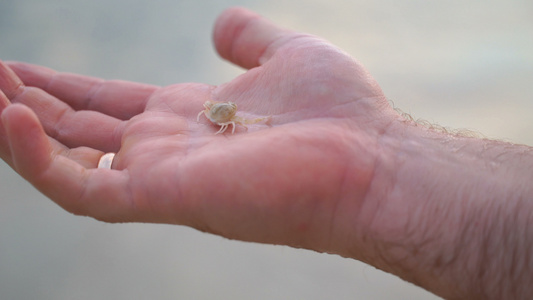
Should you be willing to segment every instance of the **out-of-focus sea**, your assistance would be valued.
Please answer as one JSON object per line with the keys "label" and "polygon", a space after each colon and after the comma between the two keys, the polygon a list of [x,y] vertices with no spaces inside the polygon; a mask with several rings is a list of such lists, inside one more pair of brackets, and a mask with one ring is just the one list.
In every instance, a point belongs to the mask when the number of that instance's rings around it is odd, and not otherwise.
{"label": "out-of-focus sea", "polygon": [[[122,79],[164,85],[181,82],[202,82],[220,85],[244,71],[218,58],[211,44],[211,29],[216,16],[225,8],[236,5],[248,7],[287,27],[321,36],[342,48],[363,63],[378,81],[389,98],[404,111],[441,125],[478,131],[488,137],[533,145],[533,2],[526,0],[463,1],[391,0],[364,1],[360,0],[180,0],[129,0],[1,0],[0,5],[0,59],[26,61],[60,70],[111,79]],[[279,246],[262,245],[232,241],[179,226],[144,224],[106,224],[87,218],[70,215],[40,194],[4,164],[0,164],[0,299],[271,299],[439,299],[424,290],[354,260]]]}

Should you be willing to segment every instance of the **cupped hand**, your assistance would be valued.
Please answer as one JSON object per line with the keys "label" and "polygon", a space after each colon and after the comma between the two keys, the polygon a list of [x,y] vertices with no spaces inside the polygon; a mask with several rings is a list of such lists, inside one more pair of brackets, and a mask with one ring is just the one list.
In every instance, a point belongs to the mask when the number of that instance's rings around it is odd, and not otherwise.
{"label": "cupped hand", "polygon": [[[2,124],[0,131],[0,153],[3,159],[38,189],[68,211],[110,222],[155,222],[185,225],[234,239],[281,244],[333,252],[337,243],[351,233],[340,228],[351,226],[372,179],[379,137],[395,116],[376,82],[360,64],[345,53],[319,38],[279,28],[256,14],[236,7],[223,13],[215,25],[214,44],[222,57],[247,69],[244,74],[223,85],[183,84],[162,87],[119,81],[108,81],[71,74],[59,73],[42,67],[19,63],[1,64],[0,69]],[[215,135],[219,128],[202,116],[198,123],[196,118],[206,100],[232,102],[238,104],[238,114],[250,117],[270,117],[269,121],[244,127],[237,125],[236,132]],[[106,152],[117,152],[111,170],[96,168],[99,158]]]}

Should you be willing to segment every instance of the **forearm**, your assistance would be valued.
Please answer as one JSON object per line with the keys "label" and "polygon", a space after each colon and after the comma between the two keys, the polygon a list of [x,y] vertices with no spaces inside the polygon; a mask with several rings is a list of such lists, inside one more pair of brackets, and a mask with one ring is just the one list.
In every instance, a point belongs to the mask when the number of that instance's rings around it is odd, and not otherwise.
{"label": "forearm", "polygon": [[[533,262],[530,258],[533,244],[533,188],[531,184],[533,176],[533,148],[480,139],[458,137],[402,123],[395,126],[380,138],[380,149],[373,179],[360,210],[357,225],[361,229],[353,255],[449,299],[523,299],[533,296],[533,289],[529,286],[533,276]],[[371,245],[364,249],[361,244]]]}

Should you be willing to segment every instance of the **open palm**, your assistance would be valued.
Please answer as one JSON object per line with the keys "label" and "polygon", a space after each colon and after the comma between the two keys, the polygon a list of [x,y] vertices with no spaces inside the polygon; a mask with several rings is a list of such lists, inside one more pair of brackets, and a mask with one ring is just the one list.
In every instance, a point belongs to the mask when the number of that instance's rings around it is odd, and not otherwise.
{"label": "open palm", "polygon": [[[229,83],[216,87],[203,84],[182,84],[160,87],[120,81],[108,81],[76,75],[59,73],[41,67],[18,63],[0,66],[0,83],[2,103],[1,155],[13,168],[50,198],[69,211],[111,222],[138,221],[183,224],[232,238],[254,241],[286,244],[324,250],[331,241],[331,232],[344,208],[357,206],[371,180],[377,139],[393,116],[380,89],[363,67],[343,52],[318,38],[281,29],[252,13],[241,9],[230,9],[220,17],[215,28],[215,45],[221,56],[249,70]],[[251,118],[270,116],[270,121],[244,127],[237,125],[236,132],[214,135],[219,128],[203,117],[197,123],[196,118],[206,100],[236,102],[239,108],[238,113]],[[104,152],[117,152],[111,170],[95,168]],[[349,201],[338,196],[350,185]]]}

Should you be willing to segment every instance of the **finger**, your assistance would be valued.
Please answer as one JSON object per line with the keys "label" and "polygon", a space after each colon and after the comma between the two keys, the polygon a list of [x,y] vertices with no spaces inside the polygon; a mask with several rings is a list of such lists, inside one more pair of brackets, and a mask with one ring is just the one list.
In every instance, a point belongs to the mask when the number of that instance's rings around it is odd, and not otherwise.
{"label": "finger", "polygon": [[131,200],[129,196],[127,184],[128,180],[126,173],[117,171],[94,169],[87,169],[73,160],[58,154],[58,149],[55,149],[41,126],[37,117],[30,109],[22,105],[14,104],[6,108],[2,114],[2,122],[5,127],[11,150],[15,170],[38,189],[68,211],[82,215],[88,215],[102,220],[115,221],[126,220],[131,214]]}
{"label": "finger", "polygon": [[22,81],[19,78],[5,63],[0,60],[0,90],[10,99],[14,97],[22,91],[23,85]]}
{"label": "finger", "polygon": [[[59,149],[59,153],[70,158],[75,161],[88,168],[93,168],[96,166],[99,159],[102,155],[102,151],[100,151],[84,147],[80,148],[70,149],[66,147],[58,142],[52,139],[49,140],[56,145],[55,148]],[[0,122],[0,157],[9,165],[13,167],[13,162],[11,157],[11,153],[7,136],[6,130],[2,122]],[[6,96],[0,90],[0,114],[7,108],[10,103]]]}
{"label": "finger", "polygon": [[97,149],[105,152],[116,151],[120,148],[121,132],[121,120],[93,111],[75,111],[68,105],[40,89],[33,87],[25,87],[23,92],[11,99],[15,103],[21,103],[32,109],[37,115],[47,134],[51,137],[57,140],[66,146],[72,148],[81,146],[85,146]]}
{"label": "finger", "polygon": [[[69,147],[87,146],[104,151],[117,151],[120,146],[120,139],[121,137],[120,130],[116,130],[120,123],[119,120],[96,112],[88,111],[75,111],[67,104],[50,95],[42,90],[37,88],[24,86],[22,82],[16,74],[4,63],[0,60],[0,89],[9,98],[14,102],[22,103],[33,109],[38,115],[47,133],[52,137]],[[8,147],[4,146],[4,149],[0,149],[0,155],[9,163]],[[10,103],[5,97],[1,100],[5,108]],[[36,69],[41,69],[41,72],[46,72],[47,68],[36,67]],[[1,142],[2,133],[0,129],[0,144]],[[34,74],[30,72],[25,75]],[[38,85],[42,86],[42,82]]]}
{"label": "finger", "polygon": [[214,40],[215,46],[219,54],[224,58],[240,66],[248,69],[259,66],[267,61],[273,54],[278,46],[274,43],[280,39],[296,37],[296,33],[279,27],[257,14],[242,8],[230,8],[222,13],[216,22],[214,30]]}
{"label": "finger", "polygon": [[94,110],[123,120],[127,120],[143,111],[150,96],[157,88],[156,86],[117,80],[107,81],[96,78],[67,73],[60,73],[53,70],[40,66],[17,62],[9,62],[9,67],[21,78],[25,85],[37,87],[63,101],[75,110]]}
{"label": "finger", "polygon": [[[25,178],[29,180],[35,179],[33,175],[42,173],[46,170],[51,162],[51,154],[53,150],[49,142],[47,137],[34,114],[26,107],[18,104],[14,104],[3,110],[2,117],[2,122],[6,131],[6,136],[9,142],[10,150],[14,155],[12,157],[15,169]],[[25,153],[29,157],[23,157]],[[36,159],[31,159],[32,156]]]}

